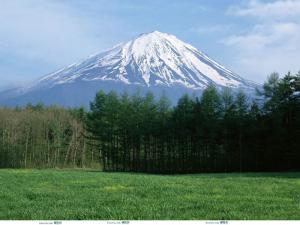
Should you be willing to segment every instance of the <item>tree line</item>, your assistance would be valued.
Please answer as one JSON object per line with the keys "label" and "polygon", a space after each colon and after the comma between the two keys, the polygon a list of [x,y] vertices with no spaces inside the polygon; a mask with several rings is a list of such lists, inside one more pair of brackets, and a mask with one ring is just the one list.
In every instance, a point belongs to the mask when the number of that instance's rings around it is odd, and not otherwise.
{"label": "tree line", "polygon": [[230,89],[217,90],[214,86],[209,86],[200,97],[182,96],[176,105],[172,106],[168,98],[163,95],[160,99],[156,99],[151,92],[141,96],[138,92],[132,95],[125,93],[118,95],[114,92],[106,93],[99,91],[90,105],[89,112],[82,108],[76,109],[65,109],[53,106],[45,107],[41,104],[12,108],[0,108],[0,167],[29,168],[78,167],[102,167],[104,171],[128,171],[158,173],[173,173],[271,171],[300,170],[300,74],[288,74],[280,79],[278,74],[272,74],[257,93],[257,99],[251,99],[241,91],[235,92]]}
{"label": "tree line", "polygon": [[192,97],[185,95],[180,98],[176,106],[172,108],[167,98],[162,96],[157,102],[151,92],[142,97],[138,94],[129,96],[126,92],[120,96],[113,92],[106,94],[99,91],[91,105],[91,109],[87,116],[86,124],[90,140],[95,140],[96,148],[100,150],[103,167],[105,171],[127,171],[161,173],[227,172],[300,170],[300,109],[300,73],[293,75],[289,73],[281,80],[278,74],[272,74],[264,84],[262,90],[258,90],[258,100],[251,101],[241,90],[236,93],[227,88],[220,92],[213,86],[208,87],[200,97]]}
{"label": "tree line", "polygon": [[85,137],[84,118],[85,113],[83,109],[77,109],[69,110],[56,107],[45,107],[41,104],[33,105],[29,104],[24,108],[16,107],[15,109],[5,108],[0,108],[0,168],[44,168],[67,167],[93,167],[99,165],[99,151],[88,144]]}

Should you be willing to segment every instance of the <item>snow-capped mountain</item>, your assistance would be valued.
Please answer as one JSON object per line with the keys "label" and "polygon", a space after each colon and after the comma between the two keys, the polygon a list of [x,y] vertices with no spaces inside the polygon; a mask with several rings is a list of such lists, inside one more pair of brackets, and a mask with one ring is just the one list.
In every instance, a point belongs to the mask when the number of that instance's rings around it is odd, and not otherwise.
{"label": "snow-capped mountain", "polygon": [[151,90],[157,94],[164,92],[172,99],[176,101],[181,94],[185,92],[198,92],[206,88],[208,85],[213,84],[220,88],[223,87],[230,87],[236,89],[240,88],[249,91],[254,90],[256,84],[246,80],[221,65],[194,47],[178,39],[174,36],[156,31],[150,33],[142,34],[129,42],[120,44],[107,51],[93,55],[83,61],[61,69],[42,78],[25,87],[8,91],[1,94],[13,104],[25,104],[28,102],[34,102],[41,101],[47,104],[61,104],[69,106],[80,105],[78,104],[86,105],[100,88],[105,91],[114,90],[118,92],[125,90],[139,89],[144,91]]}

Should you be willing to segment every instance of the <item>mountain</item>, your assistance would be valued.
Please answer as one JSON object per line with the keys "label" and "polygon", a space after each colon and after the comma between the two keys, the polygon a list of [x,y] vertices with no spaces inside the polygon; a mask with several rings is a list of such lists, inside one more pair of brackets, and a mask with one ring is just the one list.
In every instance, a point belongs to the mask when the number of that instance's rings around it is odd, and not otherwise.
{"label": "mountain", "polygon": [[139,35],[138,37],[126,43],[119,44],[111,49],[91,56],[79,63],[73,64],[39,79],[30,85],[0,93],[0,103],[7,105],[23,105],[29,102],[33,103],[42,102],[47,105],[52,104],[57,104],[65,106],[77,106],[82,105],[87,106],[90,100],[92,100],[96,92],[100,89],[106,92],[113,90],[119,93],[124,91],[133,92],[138,90],[143,93],[150,90],[157,96],[165,93],[174,103],[184,93],[200,93],[209,85],[213,84],[220,89],[223,87],[229,87],[236,90],[241,88],[246,92],[252,92],[257,85],[253,82],[244,79],[213,60],[201,51],[169,34],[154,31],[154,32]]}

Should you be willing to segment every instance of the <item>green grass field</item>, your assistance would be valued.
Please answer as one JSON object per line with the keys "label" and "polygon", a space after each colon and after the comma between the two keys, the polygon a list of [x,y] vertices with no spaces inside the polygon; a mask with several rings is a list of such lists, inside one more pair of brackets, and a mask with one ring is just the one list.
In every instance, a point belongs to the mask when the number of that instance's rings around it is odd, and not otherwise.
{"label": "green grass field", "polygon": [[114,220],[123,219],[198,219],[203,220],[222,219],[300,219],[300,173],[257,173],[235,174],[209,174],[168,176],[164,175],[152,175],[125,173],[109,173],[81,170],[24,170],[2,169],[0,173],[0,220],[13,219],[35,219],[39,220],[48,219],[54,220],[73,219]]}

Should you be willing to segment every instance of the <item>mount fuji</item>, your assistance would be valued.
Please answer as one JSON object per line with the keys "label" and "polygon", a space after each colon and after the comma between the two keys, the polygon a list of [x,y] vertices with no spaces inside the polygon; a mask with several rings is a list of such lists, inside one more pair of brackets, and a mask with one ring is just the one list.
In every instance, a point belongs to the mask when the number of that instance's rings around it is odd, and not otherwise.
{"label": "mount fuji", "polygon": [[79,106],[87,106],[94,97],[96,92],[100,90],[106,92],[113,90],[120,93],[126,90],[129,94],[138,90],[143,93],[151,90],[156,97],[164,93],[174,104],[183,93],[201,93],[204,89],[210,85],[215,85],[219,90],[226,86],[235,90],[241,89],[247,93],[253,93],[258,84],[244,79],[210,58],[205,54],[194,47],[178,39],[175,36],[168,34],[155,31],[153,32],[139,35],[138,37],[126,43],[122,43],[106,51],[91,56],[79,63],[73,64],[41,78],[27,86],[22,87],[9,90],[0,93],[0,104],[11,106],[42,102],[47,105],[55,104],[68,107]]}

